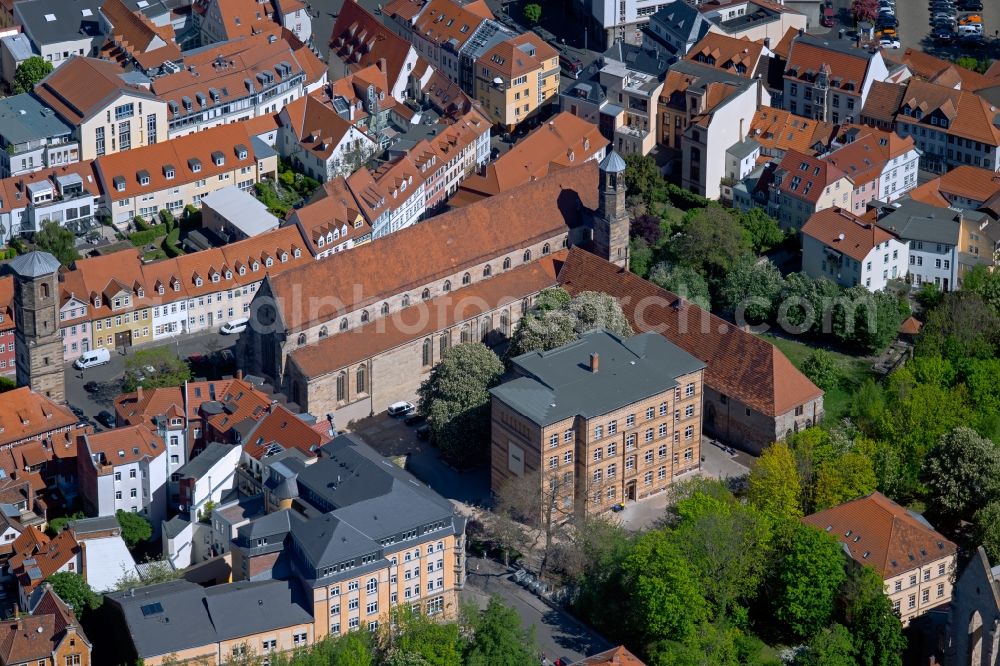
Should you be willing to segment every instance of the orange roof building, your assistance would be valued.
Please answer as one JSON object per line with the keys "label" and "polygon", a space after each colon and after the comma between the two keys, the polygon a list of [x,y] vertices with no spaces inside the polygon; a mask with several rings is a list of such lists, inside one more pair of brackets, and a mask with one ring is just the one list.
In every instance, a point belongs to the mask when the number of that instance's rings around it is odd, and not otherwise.
{"label": "orange roof building", "polygon": [[840,541],[852,559],[860,565],[873,567],[884,580],[886,592],[905,625],[918,616],[950,602],[953,576],[956,564],[957,546],[939,533],[920,515],[902,507],[880,493],[876,492],[802,518],[805,523],[831,534]]}
{"label": "orange roof building", "polygon": [[571,664],[570,666],[646,666],[646,664],[622,645],[609,650],[587,657]]}
{"label": "orange roof building", "polygon": [[873,291],[884,289],[890,280],[903,279],[908,271],[908,246],[898,236],[866,219],[861,218],[844,209],[834,207],[815,212],[801,229],[802,239],[802,271],[815,278],[826,278],[845,287],[862,285]]}
{"label": "orange roof building", "polygon": [[684,59],[702,63],[751,79],[759,73],[766,73],[767,59],[762,57],[765,48],[762,41],[752,41],[746,38],[735,38],[719,33],[709,32],[689,50]]}
{"label": "orange roof building", "polygon": [[78,664],[89,665],[91,661],[91,644],[70,607],[57,596],[50,584],[44,584],[29,613],[0,623],[0,663],[7,664],[34,663],[41,664]]}
{"label": "orange roof building", "polygon": [[278,139],[286,155],[299,164],[312,177],[323,183],[338,176],[346,176],[352,173],[375,153],[378,147],[371,137],[358,128],[365,126],[359,122],[356,126],[350,118],[352,114],[345,118],[333,108],[312,95],[307,95],[287,104],[277,115],[279,124]]}
{"label": "orange roof building", "polygon": [[827,151],[836,137],[836,127],[832,124],[796,115],[780,109],[763,106],[755,114],[749,128],[748,137],[757,141],[761,146],[762,156],[780,161],[789,149],[808,155],[816,155]]}

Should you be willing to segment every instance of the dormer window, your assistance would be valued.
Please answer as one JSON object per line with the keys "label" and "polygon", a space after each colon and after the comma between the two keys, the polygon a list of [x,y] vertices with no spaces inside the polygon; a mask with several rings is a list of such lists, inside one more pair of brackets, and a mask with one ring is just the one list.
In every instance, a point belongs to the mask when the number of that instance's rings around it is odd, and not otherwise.
{"label": "dormer window", "polygon": [[171,165],[166,165],[163,170],[164,172],[164,176],[167,180],[171,180],[175,178],[175,168]]}
{"label": "dormer window", "polygon": [[228,280],[232,279],[232,273],[231,271],[227,269],[225,273],[225,278]]}
{"label": "dormer window", "polygon": [[321,236],[321,237],[318,238],[317,242],[317,246],[320,248],[324,247],[325,243],[325,238]]}
{"label": "dormer window", "polygon": [[296,258],[300,258],[301,256],[301,250],[296,248],[293,252],[293,257]]}
{"label": "dormer window", "polygon": [[145,186],[149,185],[150,179],[148,171],[144,170],[137,171],[137,179],[140,185]]}
{"label": "dormer window", "polygon": [[139,298],[143,298],[144,296],[144,290],[141,286],[137,291],[137,297]]}
{"label": "dormer window", "polygon": [[242,276],[246,274],[246,269],[244,266],[240,266],[238,270],[239,274]]}
{"label": "dormer window", "polygon": [[288,254],[284,251],[280,256],[280,260],[283,264],[284,263],[288,261]]}
{"label": "dormer window", "polygon": [[212,159],[215,166],[220,166],[224,165],[225,161],[224,155],[219,151],[214,151],[212,154]]}
{"label": "dormer window", "polygon": [[173,284],[173,291],[175,292],[179,292],[180,288],[180,282],[178,281],[174,281]]}
{"label": "dormer window", "polygon": [[116,176],[113,180],[116,191],[120,192],[124,192],[126,187],[126,182],[123,176]]}
{"label": "dormer window", "polygon": [[252,265],[251,267],[252,271],[257,272],[255,271],[259,270],[259,263],[255,261]]}
{"label": "dormer window", "polygon": [[202,167],[200,160],[196,159],[197,158],[193,158],[188,161],[189,167],[193,173],[198,173],[201,171]]}
{"label": "dormer window", "polygon": [[243,160],[248,159],[248,151],[246,147],[242,145],[237,145],[235,148],[235,152],[238,159]]}
{"label": "dormer window", "polygon": [[267,267],[271,267],[273,264],[273,259],[269,257],[265,260],[265,266]]}
{"label": "dormer window", "polygon": [[159,295],[163,295],[165,292],[164,286],[162,284],[160,285],[159,285],[157,290]]}
{"label": "dormer window", "polygon": [[217,273],[213,273],[211,276],[211,281],[214,283],[218,283],[220,280],[220,275]]}
{"label": "dormer window", "polygon": [[203,281],[201,277],[196,277],[194,281],[196,286],[199,287],[203,286]]}

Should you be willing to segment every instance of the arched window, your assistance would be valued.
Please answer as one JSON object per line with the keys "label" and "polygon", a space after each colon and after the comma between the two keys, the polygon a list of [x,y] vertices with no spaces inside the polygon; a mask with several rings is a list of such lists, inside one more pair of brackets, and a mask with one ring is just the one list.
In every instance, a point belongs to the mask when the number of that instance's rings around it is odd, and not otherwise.
{"label": "arched window", "polygon": [[356,374],[356,390],[359,394],[367,392],[367,373],[366,366],[363,365],[358,367]]}
{"label": "arched window", "polygon": [[527,262],[531,261],[531,251],[526,249],[523,255],[523,262],[527,263]]}
{"label": "arched window", "polygon": [[325,338],[328,336],[328,329],[325,325],[320,328],[318,335],[320,339]]}
{"label": "arched window", "polygon": [[298,345],[305,345],[307,340],[306,334],[304,333],[303,333],[298,336],[298,340],[297,341]]}
{"label": "arched window", "polygon": [[369,320],[369,313],[367,310],[363,310],[361,314],[360,319],[362,323],[367,323]]}
{"label": "arched window", "polygon": [[384,316],[388,315],[390,310],[389,304],[386,302],[382,304],[381,309],[381,315]]}
{"label": "arched window", "polygon": [[543,245],[542,251],[542,255],[548,255],[550,252],[550,245],[547,243]]}
{"label": "arched window", "polygon": [[471,276],[469,273],[465,273],[462,278],[462,283],[463,285],[467,285],[471,283]]}
{"label": "arched window", "polygon": [[376,578],[371,578],[367,581],[366,588],[366,593],[370,595],[371,594],[376,594],[378,585]]}
{"label": "arched window", "polygon": [[340,323],[339,326],[340,331],[344,331],[348,330],[348,326],[349,326],[347,318],[343,318]]}
{"label": "arched window", "polygon": [[471,342],[472,334],[471,325],[467,323],[463,327],[461,331],[460,337],[461,343],[466,343]]}
{"label": "arched window", "polygon": [[339,401],[346,401],[346,390],[347,376],[345,372],[341,372],[337,377],[336,392],[336,399]]}
{"label": "arched window", "polygon": [[432,341],[428,338],[423,341],[422,356],[422,365],[425,367],[429,367],[432,363]]}
{"label": "arched window", "polygon": [[404,294],[402,298],[402,307],[405,308],[410,306],[410,298],[408,294]]}
{"label": "arched window", "polygon": [[483,318],[480,323],[480,337],[481,341],[485,343],[489,335],[491,322],[490,322],[489,318]]}
{"label": "arched window", "polygon": [[483,269],[483,278],[487,278],[491,276],[491,267],[490,265],[486,265]]}
{"label": "arched window", "polygon": [[451,284],[450,280],[446,280],[443,285],[443,291],[446,292],[450,292],[451,290]]}
{"label": "arched window", "polygon": [[509,270],[511,266],[511,261],[509,257],[508,257],[504,259],[503,266],[503,270]]}
{"label": "arched window", "polygon": [[526,314],[527,314],[529,307],[529,300],[528,298],[524,298],[521,303],[521,312],[522,316]]}
{"label": "arched window", "polygon": [[509,336],[510,332],[510,326],[509,315],[506,311],[501,313],[500,322],[500,329],[504,336]]}
{"label": "arched window", "polygon": [[448,348],[449,344],[449,340],[447,335],[442,335],[439,340],[439,353],[441,357],[443,357]]}
{"label": "arched window", "polygon": [[428,300],[430,297],[430,292],[429,288],[425,288],[421,294],[421,298],[424,300]]}

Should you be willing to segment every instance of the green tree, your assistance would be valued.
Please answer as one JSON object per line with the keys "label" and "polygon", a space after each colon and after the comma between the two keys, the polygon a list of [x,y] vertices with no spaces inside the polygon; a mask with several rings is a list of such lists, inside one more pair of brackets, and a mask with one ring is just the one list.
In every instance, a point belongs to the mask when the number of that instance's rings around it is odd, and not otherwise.
{"label": "green tree", "polygon": [[1000,489],[1000,451],[994,443],[967,427],[958,427],[943,436],[928,452],[923,462],[922,477],[928,488],[929,502],[935,513],[952,521],[967,519],[997,496]]}
{"label": "green tree", "polygon": [[34,55],[21,62],[16,69],[13,82],[13,92],[16,94],[22,94],[32,91],[37,83],[38,83],[54,70],[52,63],[45,60],[40,56]]}
{"label": "green tree", "polygon": [[858,451],[848,451],[833,459],[822,463],[817,468],[813,494],[814,510],[818,511],[860,497],[870,494],[877,489],[877,481],[873,461],[866,455]]}
{"label": "green tree", "polygon": [[150,522],[136,513],[119,510],[116,513],[117,520],[122,529],[121,536],[130,550],[139,544],[150,539],[152,535],[152,528]]}
{"label": "green tree", "polygon": [[906,648],[906,640],[903,635],[903,628],[890,600],[884,592],[884,584],[880,575],[871,566],[852,567],[846,594],[846,622],[851,628],[857,661],[860,666],[902,666],[902,654]]}
{"label": "green tree", "polygon": [[643,643],[665,640],[685,641],[693,635],[698,627],[707,617],[707,603],[702,595],[698,579],[677,543],[665,530],[657,530],[641,535],[622,564],[623,578],[630,597],[631,609],[626,625],[631,635]]}
{"label": "green tree", "polygon": [[983,546],[991,562],[1000,562],[1000,501],[993,500],[978,510],[973,518],[975,542]]}
{"label": "green tree", "polygon": [[798,655],[795,662],[796,666],[856,666],[855,650],[851,632],[843,625],[834,623],[831,627],[816,634],[808,643],[805,650]]}
{"label": "green tree", "polygon": [[843,377],[843,367],[834,355],[825,349],[816,349],[802,362],[801,370],[814,384],[828,392],[839,385]]}
{"label": "green tree", "polygon": [[179,386],[192,378],[191,369],[185,361],[177,357],[174,351],[169,347],[159,347],[148,349],[142,349],[132,352],[126,359],[123,386],[124,391],[134,391],[140,383],[145,389],[164,387]]}
{"label": "green tree", "polygon": [[375,666],[377,662],[373,644],[371,631],[352,631],[334,641],[329,660],[323,663],[341,666]]}
{"label": "green tree", "polygon": [[629,268],[631,272],[642,277],[646,277],[649,273],[653,260],[653,252],[646,240],[637,237],[630,240],[629,259]]}
{"label": "green tree", "polygon": [[785,625],[789,634],[797,640],[810,637],[829,624],[832,617],[838,592],[846,577],[844,556],[841,543],[833,536],[804,523],[794,523],[788,547],[780,556],[777,566],[776,583],[773,598],[776,618]]}
{"label": "green tree", "polygon": [[606,294],[597,292],[581,292],[576,297],[557,308],[541,310],[535,308],[520,320],[512,338],[507,355],[512,357],[532,351],[543,351],[558,347],[577,339],[582,333],[599,328],[604,328],[617,335],[627,337],[634,333],[620,306],[614,298]]}
{"label": "green tree", "polygon": [[680,262],[692,266],[710,278],[722,278],[739,258],[750,253],[750,246],[737,219],[725,209],[717,205],[711,205],[706,208],[693,210],[686,215],[681,234],[674,242],[674,252]]}
{"label": "green tree", "polygon": [[55,573],[47,578],[47,582],[51,584],[54,592],[65,602],[71,606],[78,618],[82,620],[89,612],[98,609],[103,601],[103,597],[95,592],[80,574],[72,572],[65,571]]}
{"label": "green tree", "polygon": [[925,322],[918,337],[915,352],[924,356],[938,356],[958,362],[970,358],[991,358],[996,355],[997,343],[1000,338],[1000,316],[978,293],[960,291],[944,294],[939,306],[929,311]]}
{"label": "green tree", "polygon": [[468,464],[483,459],[489,443],[489,389],[497,384],[504,371],[503,364],[497,355],[481,342],[461,344],[447,349],[442,358],[419,388],[419,412],[426,417],[434,437],[443,454],[457,463]]}
{"label": "green tree", "polygon": [[708,284],[703,276],[690,266],[678,265],[672,265],[666,262],[660,262],[650,270],[649,281],[664,289],[668,290],[707,311],[711,311],[711,302]]}
{"label": "green tree", "polygon": [[464,665],[469,666],[534,666],[538,661],[534,644],[533,630],[527,632],[521,629],[521,621],[516,612],[502,603],[498,597],[491,597],[487,607],[473,622],[473,639],[465,655]]}
{"label": "green tree", "polygon": [[651,197],[654,190],[662,186],[663,180],[652,156],[634,153],[625,156],[626,168],[624,173],[626,189],[629,194],[638,196],[648,201]]}
{"label": "green tree", "polygon": [[963,290],[976,295],[989,305],[994,313],[1000,312],[1000,273],[990,270],[984,265],[978,265],[965,274],[963,281]]}
{"label": "green tree", "polygon": [[121,577],[116,580],[114,587],[117,591],[176,580],[182,578],[184,571],[176,569],[166,560],[154,559],[147,557],[143,563],[143,573],[141,579],[136,571],[124,571]]}
{"label": "green tree", "polygon": [[531,3],[524,6],[523,13],[525,19],[530,23],[534,25],[538,24],[540,21],[542,13],[542,9],[541,5],[535,3]]}
{"label": "green tree", "polygon": [[811,333],[822,333],[826,327],[829,305],[841,295],[841,288],[825,278],[814,279],[803,273],[792,273],[785,278],[780,298],[780,303],[777,315],[777,322],[787,331],[800,334]]}
{"label": "green tree", "polygon": [[75,248],[75,237],[73,233],[56,222],[48,222],[43,224],[41,230],[36,233],[34,241],[38,249],[51,253],[62,265],[67,266],[80,257]]}
{"label": "green tree", "polygon": [[776,220],[765,213],[762,209],[755,207],[739,214],[739,222],[743,229],[752,251],[758,255],[766,252],[781,243],[785,239],[785,234],[781,229]]}
{"label": "green tree", "polygon": [[780,272],[770,260],[758,260],[748,254],[737,259],[727,270],[719,291],[719,306],[739,324],[745,321],[759,322],[770,320],[777,308],[779,295],[783,285],[783,280]]}
{"label": "green tree", "polygon": [[85,518],[85,513],[78,511],[69,515],[57,517],[49,520],[46,529],[46,533],[53,537],[63,531],[67,526],[69,522],[80,519]]}
{"label": "green tree", "polygon": [[749,502],[775,521],[797,520],[802,514],[802,490],[795,456],[785,442],[776,442],[767,447],[751,468],[749,476]]}
{"label": "green tree", "polygon": [[898,298],[892,294],[882,291],[871,293],[864,286],[859,285],[845,290],[833,311],[833,333],[843,343],[855,346],[868,353],[882,351],[897,335],[898,329],[903,320],[903,316]]}

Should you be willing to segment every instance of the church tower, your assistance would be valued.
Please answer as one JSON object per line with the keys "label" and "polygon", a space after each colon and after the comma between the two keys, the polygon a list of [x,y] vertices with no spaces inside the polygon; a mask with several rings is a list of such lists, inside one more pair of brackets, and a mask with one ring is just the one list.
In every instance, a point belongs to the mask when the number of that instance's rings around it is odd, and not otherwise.
{"label": "church tower", "polygon": [[26,386],[58,403],[65,403],[65,382],[63,364],[63,347],[58,324],[59,303],[58,280],[59,262],[51,254],[44,252],[32,252],[13,259],[9,264],[14,276],[15,345],[16,377],[17,386]]}
{"label": "church tower", "polygon": [[599,205],[594,218],[593,227],[593,240],[594,252],[599,256],[627,270],[629,263],[629,222],[625,209],[625,184],[624,175],[626,164],[616,151],[611,150],[599,165]]}

